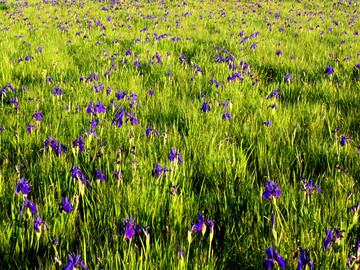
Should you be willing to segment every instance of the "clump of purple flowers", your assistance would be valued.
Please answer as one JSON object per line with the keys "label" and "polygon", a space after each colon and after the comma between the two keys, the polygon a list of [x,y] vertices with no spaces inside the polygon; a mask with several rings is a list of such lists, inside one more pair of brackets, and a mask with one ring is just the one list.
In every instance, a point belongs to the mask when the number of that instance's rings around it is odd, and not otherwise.
{"label": "clump of purple flowers", "polygon": [[341,146],[343,146],[348,143],[353,142],[353,140],[348,136],[346,136],[346,133],[345,135],[341,137],[341,141],[340,142]]}
{"label": "clump of purple flowers", "polygon": [[20,178],[16,188],[15,190],[15,194],[18,195],[20,191],[25,195],[29,193],[31,191],[31,187],[32,185],[26,182],[28,181],[24,178]]}
{"label": "clump of purple flowers", "polygon": [[[131,215],[129,219],[130,220],[128,220],[124,218],[122,219],[126,222],[125,223],[122,229],[123,232],[127,238],[128,239],[130,240],[135,234],[135,232],[139,234],[141,231],[141,229],[137,226],[137,222],[135,221],[133,221],[133,216]],[[134,228],[135,226],[135,230]]]}
{"label": "clump of purple flowers", "polygon": [[62,203],[58,203],[59,207],[60,214],[61,213],[63,212],[61,211],[65,211],[67,213],[71,213],[73,209],[73,207],[67,197],[63,197],[62,199]]}
{"label": "clump of purple flowers", "polygon": [[181,153],[176,153],[175,148],[171,148],[171,154],[170,152],[169,157],[170,163],[171,163],[175,161],[175,159],[179,160],[180,164],[184,163],[183,162],[181,155]]}
{"label": "clump of purple flowers", "polygon": [[92,187],[89,180],[86,180],[85,176],[77,166],[73,166],[73,167],[70,171],[72,177],[79,180],[83,186],[84,185],[86,184],[84,183],[88,183],[89,187],[92,189]]}
{"label": "clump of purple flowers", "polygon": [[24,206],[30,209],[33,214],[34,212],[34,214],[38,212],[36,205],[27,199],[27,197],[24,197],[25,202],[24,204],[20,204],[20,215],[24,214],[23,213],[23,208]]}
{"label": "clump of purple flowers", "polygon": [[73,148],[79,147],[79,151],[80,153],[84,151],[85,142],[83,141],[83,137],[81,136],[80,135],[78,140],[77,138],[73,143]]}
{"label": "clump of purple flowers", "polygon": [[263,193],[262,198],[271,200],[276,197],[277,200],[281,194],[281,190],[279,188],[280,186],[276,184],[272,181],[267,181],[266,191]]}
{"label": "clump of purple flowers", "polygon": [[298,259],[298,270],[306,269],[307,264],[308,265],[312,267],[314,270],[315,266],[309,258],[309,253],[307,247],[306,249],[302,249],[300,246],[300,249],[298,251],[300,254],[300,258],[296,258]]}
{"label": "clump of purple flowers", "polygon": [[326,236],[323,240],[323,249],[324,251],[330,248],[331,244],[331,243],[335,243],[339,245],[342,238],[344,238],[344,236],[342,235],[345,231],[346,230],[341,230],[338,228],[334,228],[334,233],[333,230],[327,230],[326,232]]}
{"label": "clump of purple flowers", "polygon": [[307,179],[303,177],[301,179],[300,177],[300,181],[302,182],[303,187],[303,191],[306,191],[307,195],[310,196],[313,194],[314,188],[316,188],[316,189],[319,193],[323,193],[321,189],[320,189],[316,183],[314,186],[312,180],[308,180],[310,181],[307,183],[306,182]]}
{"label": "clump of purple flowers", "polygon": [[43,221],[40,216],[39,214],[37,217],[35,215],[34,228],[39,234],[40,232],[41,226],[43,223],[48,231],[49,231],[49,229],[46,223],[46,221]]}
{"label": "clump of purple flowers", "polygon": [[79,268],[81,266],[82,268],[87,270],[86,266],[84,265],[84,261],[79,259],[81,258],[81,257],[80,253],[77,257],[74,252],[73,254],[72,252],[73,256],[70,255],[72,254],[68,254],[69,261],[66,267],[65,266],[65,270],[71,270]]}
{"label": "clump of purple flowers", "polygon": [[200,231],[204,235],[206,231],[206,224],[208,224],[209,225],[211,229],[211,233],[213,233],[213,230],[214,224],[213,220],[204,219],[203,215],[199,214],[198,215],[198,222],[196,223],[191,222],[191,228],[190,232],[192,232],[194,231],[199,233]]}
{"label": "clump of purple flowers", "polygon": [[169,168],[168,170],[166,166],[165,166],[162,168],[160,164],[157,164],[155,169],[152,170],[152,175],[155,176],[156,174],[157,179],[158,177],[160,181],[161,179],[161,178],[164,172],[165,173],[171,171]]}
{"label": "clump of purple flowers", "polygon": [[326,74],[330,75],[334,73],[334,67],[333,69],[330,65],[328,66],[327,67],[325,71],[325,75]]}
{"label": "clump of purple flowers", "polygon": [[264,257],[265,265],[265,267],[269,270],[276,267],[275,266],[275,265],[279,265],[281,268],[285,269],[286,267],[285,260],[277,253],[274,244],[273,247],[266,248],[266,253],[268,256],[268,258]]}

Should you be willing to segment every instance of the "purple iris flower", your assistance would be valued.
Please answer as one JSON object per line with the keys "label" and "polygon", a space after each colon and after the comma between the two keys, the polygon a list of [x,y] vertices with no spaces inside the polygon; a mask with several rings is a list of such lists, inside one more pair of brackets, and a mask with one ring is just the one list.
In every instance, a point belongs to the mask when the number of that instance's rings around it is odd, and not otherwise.
{"label": "purple iris flower", "polygon": [[278,264],[281,268],[285,269],[286,267],[285,260],[276,252],[274,244],[273,247],[266,248],[266,254],[268,255],[268,259],[264,257],[265,265],[265,267],[269,270],[273,268]]}
{"label": "purple iris flower", "polygon": [[115,95],[116,96],[118,100],[122,100],[127,96],[126,91],[120,92],[122,91],[118,91]]}
{"label": "purple iris flower", "polygon": [[98,179],[102,181],[107,181],[106,176],[105,178],[105,173],[103,173],[102,174],[101,169],[99,170],[95,170],[95,171],[97,178]]}
{"label": "purple iris flower", "polygon": [[83,141],[83,137],[81,136],[80,135],[78,140],[77,138],[73,143],[73,148],[79,147],[79,151],[80,153],[84,151],[85,142]]}
{"label": "purple iris flower", "polygon": [[153,96],[154,92],[153,89],[150,89],[147,93],[148,95]]}
{"label": "purple iris flower", "polygon": [[340,142],[341,146],[343,146],[347,143],[353,142],[353,140],[349,137],[346,136],[346,133],[345,135],[341,137],[341,141]]}
{"label": "purple iris flower", "polygon": [[206,230],[206,221],[202,215],[200,214],[198,214],[198,223],[194,224],[196,223],[191,222],[191,232],[195,231],[196,232],[201,232]]}
{"label": "purple iris flower", "polygon": [[63,94],[62,90],[58,87],[60,86],[55,86],[53,92],[52,90],[52,95],[55,96],[57,95],[60,96]]}
{"label": "purple iris flower", "polygon": [[277,50],[276,54],[279,56],[283,54],[281,50]]}
{"label": "purple iris flower", "polygon": [[91,124],[91,128],[94,129],[96,128],[96,124],[100,123],[99,122],[99,119],[96,119],[94,118],[90,121],[88,122]]}
{"label": "purple iris flower", "polygon": [[267,181],[266,191],[263,193],[262,198],[267,199],[268,199],[272,200],[274,197],[279,198],[279,197],[281,194],[281,190],[279,188],[280,186],[276,184],[272,181]]}
{"label": "purple iris flower", "polygon": [[82,268],[87,270],[86,266],[84,265],[84,261],[82,260],[80,260],[81,255],[76,256],[75,253],[71,253],[73,254],[73,258],[69,253],[68,255],[69,261],[67,265],[64,270],[71,270],[79,268],[81,266]]}
{"label": "purple iris flower", "polygon": [[61,213],[63,212],[61,211],[65,211],[67,213],[71,213],[73,209],[73,207],[67,197],[63,197],[62,199],[62,203],[58,203],[59,207],[60,214]]}
{"label": "purple iris flower", "polygon": [[266,99],[269,99],[273,97],[274,95],[277,100],[281,94],[282,93],[279,93],[280,88],[277,88],[272,92],[270,94]]}
{"label": "purple iris flower", "polygon": [[35,117],[37,121],[42,121],[43,117],[43,115],[37,110],[36,110],[32,117],[32,121],[34,117]]}
{"label": "purple iris flower", "polygon": [[183,163],[182,156],[181,158],[181,153],[176,153],[175,148],[171,148],[171,153],[167,156],[169,156],[170,163],[172,163],[177,157],[181,165]]}
{"label": "purple iris flower", "polygon": [[15,104],[15,106],[19,106],[18,100],[16,96],[12,98],[9,102],[9,104]]}
{"label": "purple iris flower", "polygon": [[291,82],[289,81],[293,82],[293,75],[292,77],[290,73],[286,74],[285,73],[283,74],[285,77],[285,82]]}
{"label": "purple iris flower", "polygon": [[298,259],[298,268],[296,269],[301,270],[306,269],[307,264],[308,265],[312,267],[314,270],[315,266],[309,258],[309,253],[307,247],[306,249],[302,249],[300,246],[300,250],[298,250],[300,253],[300,258],[296,258]]}
{"label": "purple iris flower", "polygon": [[138,67],[142,65],[138,60],[137,58],[134,63],[134,65]]}
{"label": "purple iris flower", "polygon": [[180,62],[182,63],[186,63],[186,57],[183,53],[179,58]]}
{"label": "purple iris flower", "polygon": [[155,130],[151,125],[147,125],[146,136],[147,138],[152,132],[156,132],[154,133],[158,136],[161,134]]}
{"label": "purple iris flower", "polygon": [[0,131],[6,130],[5,129],[5,128],[1,126],[0,127]]}
{"label": "purple iris flower", "polygon": [[[122,229],[122,230],[125,235],[129,240],[135,235],[135,231],[137,232],[139,233],[141,230],[137,225],[137,221],[133,222],[133,216],[131,215],[129,219],[130,220],[128,220],[124,218],[122,219],[126,222],[125,223]],[[135,225],[135,229],[136,230],[133,229]]]}
{"label": "purple iris flower", "polygon": [[33,129],[37,130],[37,127],[33,125],[28,124],[27,132],[30,134],[31,134],[32,130]]}
{"label": "purple iris flower", "polygon": [[89,106],[87,109],[87,113],[90,114],[96,115],[98,113],[104,113],[106,112],[106,108],[103,106],[103,102],[98,101],[98,103],[94,106],[92,101],[90,101]]}
{"label": "purple iris flower", "polygon": [[53,150],[57,150],[57,154],[60,155],[62,154],[62,150],[67,151],[67,147],[59,143],[61,142],[57,141],[54,140],[52,143],[52,146],[51,146]]}
{"label": "purple iris flower", "polygon": [[20,178],[16,188],[15,190],[15,194],[18,195],[20,191],[25,195],[29,193],[31,191],[31,187],[32,185],[26,182],[28,181],[24,178]]}
{"label": "purple iris flower", "polygon": [[113,126],[116,122],[117,124],[117,126],[120,127],[123,125],[123,120],[125,113],[125,111],[123,107],[122,107],[119,112],[120,113],[116,114],[115,119],[114,118],[111,125]]}
{"label": "purple iris flower", "polygon": [[96,114],[97,113],[104,113],[106,112],[106,108],[103,106],[103,102],[99,103],[101,102],[99,100],[97,104],[95,107]]}
{"label": "purple iris flower", "polygon": [[25,202],[24,204],[20,204],[20,215],[24,214],[23,213],[23,208],[24,206],[28,208],[33,212],[31,213],[37,213],[38,211],[36,205],[27,199],[27,197],[24,197]]}
{"label": "purple iris flower", "polygon": [[138,122],[137,117],[136,119],[133,112],[128,113],[126,112],[125,112],[128,117],[126,121],[126,124],[129,120],[131,124],[137,126]]}
{"label": "purple iris flower", "polygon": [[258,45],[256,45],[260,42],[254,42],[250,47],[250,49],[252,49],[256,50]]}
{"label": "purple iris flower", "polygon": [[267,126],[268,127],[269,127],[273,126],[272,122],[270,120],[266,120],[268,121],[261,123]]}
{"label": "purple iris flower", "polygon": [[164,173],[171,171],[169,168],[168,170],[166,166],[165,166],[162,168],[160,164],[157,164],[155,169],[152,170],[152,175],[155,176],[155,174],[158,179],[159,177],[159,181],[160,181],[163,174]]}
{"label": "purple iris flower", "polygon": [[206,113],[207,111],[211,111],[211,108],[209,104],[208,104],[205,100],[201,109],[202,111]]}
{"label": "purple iris flower", "polygon": [[31,59],[34,59],[34,57],[29,54],[29,55],[26,56],[25,60],[28,61]]}
{"label": "purple iris flower", "polygon": [[35,215],[34,228],[38,233],[40,233],[40,229],[42,224],[44,224],[47,230],[49,231],[49,229],[46,223],[46,221],[43,221],[40,216],[39,214],[37,217]]}
{"label": "purple iris flower", "polygon": [[277,253],[275,249],[275,245],[273,245],[273,247],[266,248],[266,254],[267,254],[269,258],[264,258],[265,263],[265,267],[269,270],[273,268],[278,264],[281,268],[285,269],[286,267],[285,260],[281,257],[279,253]]}
{"label": "purple iris flower", "polygon": [[330,65],[328,66],[327,67],[325,71],[325,75],[326,74],[330,75],[334,73],[334,67],[333,69]]}
{"label": "purple iris flower", "polygon": [[86,184],[87,182],[89,186],[92,190],[92,187],[89,180],[86,180],[85,176],[77,166],[73,166],[73,167],[70,171],[72,177],[79,180],[80,182],[81,180],[82,185]]}
{"label": "purple iris flower", "polygon": [[270,108],[277,109],[277,106],[275,102],[274,104],[270,104],[267,108]]}
{"label": "purple iris flower", "polygon": [[311,196],[313,193],[315,187],[316,189],[319,193],[323,193],[321,189],[320,189],[316,183],[314,186],[312,180],[308,180],[310,181],[306,184],[306,181],[307,179],[303,177],[299,180],[302,182],[303,186],[303,191],[306,191],[307,195]]}
{"label": "purple iris flower", "polygon": [[229,112],[225,112],[223,116],[222,115],[222,119],[224,119],[230,121],[232,118]]}
{"label": "purple iris flower", "polygon": [[330,248],[331,243],[333,243],[333,242],[339,245],[342,238],[344,238],[344,236],[342,235],[345,231],[346,230],[341,230],[338,228],[334,228],[334,233],[333,230],[327,230],[326,235],[326,236],[323,240],[323,249],[324,251]]}

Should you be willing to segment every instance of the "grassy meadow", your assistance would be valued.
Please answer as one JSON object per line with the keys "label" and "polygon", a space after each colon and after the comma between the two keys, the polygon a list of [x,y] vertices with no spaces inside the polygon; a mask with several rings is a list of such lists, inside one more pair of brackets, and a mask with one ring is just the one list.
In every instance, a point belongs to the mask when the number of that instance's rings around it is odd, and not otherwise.
{"label": "grassy meadow", "polygon": [[357,1],[228,1],[202,0],[144,1],[32,0],[26,1],[0,0],[0,269],[208,269],[314,269],[358,269],[360,265],[359,228],[360,128],[360,8]]}

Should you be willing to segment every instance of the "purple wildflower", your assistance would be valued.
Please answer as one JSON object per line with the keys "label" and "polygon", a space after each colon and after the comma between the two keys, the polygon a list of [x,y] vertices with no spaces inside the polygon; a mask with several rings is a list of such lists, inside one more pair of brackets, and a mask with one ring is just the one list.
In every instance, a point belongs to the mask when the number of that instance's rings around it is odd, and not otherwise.
{"label": "purple wildflower", "polygon": [[62,199],[62,203],[58,203],[59,207],[60,214],[61,213],[63,212],[61,211],[65,211],[67,213],[71,213],[73,209],[73,207],[67,197],[63,197]]}
{"label": "purple wildflower", "polygon": [[79,268],[81,266],[82,268],[87,270],[86,266],[84,265],[84,261],[82,260],[80,260],[81,255],[76,256],[75,253],[71,253],[73,254],[73,258],[69,253],[68,255],[69,261],[66,267],[65,266],[65,270],[71,270]]}
{"label": "purple wildflower", "polygon": [[27,197],[24,197],[25,202],[24,204],[20,204],[20,215],[24,214],[23,213],[23,208],[24,206],[28,208],[33,212],[31,213],[37,213],[38,211],[36,205],[27,199]]}
{"label": "purple wildflower", "polygon": [[286,267],[285,260],[276,252],[274,244],[273,247],[266,248],[266,254],[268,255],[268,259],[264,257],[265,265],[265,267],[269,270],[273,268],[278,264],[281,268],[285,269]]}
{"label": "purple wildflower", "polygon": [[49,229],[46,223],[46,221],[43,221],[40,216],[39,214],[37,217],[35,215],[34,228],[39,234],[40,232],[41,226],[43,223],[48,231],[49,231]]}
{"label": "purple wildflower", "polygon": [[279,197],[281,194],[281,190],[279,188],[280,186],[276,184],[272,181],[267,181],[266,191],[263,193],[262,198],[272,200],[274,197],[279,198]]}
{"label": "purple wildflower", "polygon": [[31,187],[32,185],[26,182],[28,181],[24,178],[20,178],[16,188],[15,190],[15,194],[18,195],[20,191],[25,195],[29,193],[31,191]]}

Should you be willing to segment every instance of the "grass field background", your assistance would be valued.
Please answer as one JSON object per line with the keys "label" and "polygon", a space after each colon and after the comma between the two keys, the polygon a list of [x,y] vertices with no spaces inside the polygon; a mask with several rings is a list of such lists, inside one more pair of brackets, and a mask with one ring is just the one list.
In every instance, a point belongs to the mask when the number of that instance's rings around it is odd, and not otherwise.
{"label": "grass field background", "polygon": [[[349,253],[357,256],[356,239],[359,235],[358,209],[349,210],[359,201],[359,135],[360,105],[359,86],[360,72],[359,7],[357,1],[107,1],[1,1],[0,6],[0,255],[0,269],[58,269],[69,264],[68,254],[80,255],[87,269],[263,269],[266,249],[274,245],[290,270],[298,268],[297,249],[308,248],[310,258],[317,269],[345,269]],[[23,192],[15,193],[20,177],[32,185],[26,198],[36,205],[38,212],[33,214],[27,207],[20,216],[20,205],[25,201]],[[129,240],[122,228],[131,215],[141,228],[148,226],[147,233],[137,233]],[[274,181],[282,192],[278,198],[263,199],[268,181]],[[336,228],[345,231],[342,238],[332,238],[330,248],[323,249],[327,232]],[[324,193],[314,190],[312,195],[303,190],[302,177],[312,180]],[[74,166],[79,168],[92,187],[71,176]],[[66,196],[73,207],[72,212],[59,211],[59,204]],[[35,219],[39,214],[50,230],[41,224],[40,234],[34,227]],[[100,113],[96,107],[91,114],[90,102],[105,106],[106,112]],[[182,165],[178,157],[170,163],[171,148],[182,155]],[[84,151],[73,145],[80,135],[84,139]],[[172,171],[155,172],[157,164]],[[195,231],[205,225],[204,234]],[[199,213],[207,220],[199,223]],[[42,114],[42,121],[35,115],[36,111]],[[276,90],[280,95],[268,98]],[[359,265],[356,257],[353,270]]]}

